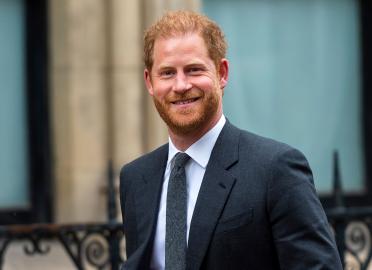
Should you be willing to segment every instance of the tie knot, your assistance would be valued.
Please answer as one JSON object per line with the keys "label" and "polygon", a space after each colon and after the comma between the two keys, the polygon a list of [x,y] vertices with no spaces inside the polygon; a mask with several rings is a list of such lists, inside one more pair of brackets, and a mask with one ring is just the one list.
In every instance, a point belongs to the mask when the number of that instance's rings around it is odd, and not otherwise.
{"label": "tie knot", "polygon": [[190,158],[191,157],[186,154],[186,153],[179,152],[175,155],[174,160],[174,167],[180,168],[185,166],[185,165]]}

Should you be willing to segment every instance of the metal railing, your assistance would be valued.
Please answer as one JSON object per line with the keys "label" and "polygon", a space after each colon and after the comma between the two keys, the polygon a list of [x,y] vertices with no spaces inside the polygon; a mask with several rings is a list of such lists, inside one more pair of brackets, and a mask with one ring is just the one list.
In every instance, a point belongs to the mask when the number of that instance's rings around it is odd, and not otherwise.
{"label": "metal railing", "polygon": [[[125,259],[125,244],[122,224],[116,220],[117,213],[116,196],[112,166],[110,164],[109,169],[108,202],[107,206],[108,212],[108,223],[77,224],[69,225],[45,224],[23,225],[0,226],[0,270],[3,266],[5,254],[10,244],[20,240],[24,245],[24,253],[29,256],[39,254],[43,255],[48,254],[51,248],[50,241],[56,241],[60,243],[76,268],[80,270],[89,268],[102,269],[118,269]],[[333,196],[336,203],[334,208],[326,209],[328,220],[334,231],[339,252],[345,269],[350,270],[367,270],[372,257],[372,207],[345,207],[340,179],[337,154],[335,154],[334,163],[334,192]]]}
{"label": "metal railing", "polygon": [[38,255],[44,255],[48,254],[51,248],[51,241],[57,241],[61,244],[76,268],[82,270],[91,267],[98,269],[119,269],[120,264],[124,261],[123,254],[124,254],[122,225],[118,223],[108,223],[106,224],[61,225],[49,224],[21,225],[13,225],[0,228],[1,243],[0,248],[0,269],[2,269],[7,248],[12,243],[20,241],[24,244],[24,251],[27,256]]}
{"label": "metal railing", "polygon": [[372,230],[372,207],[351,208],[341,207],[337,207],[326,211],[330,223],[334,230],[339,253],[345,270],[367,270],[370,264],[372,256],[371,240]]}
{"label": "metal railing", "polygon": [[369,266],[371,262],[372,254],[372,206],[360,207],[346,207],[344,200],[339,165],[338,152],[334,153],[333,197],[335,204],[335,208],[326,209],[328,220],[334,231],[338,250],[345,270],[363,270],[372,269],[372,264],[370,269]]}
{"label": "metal railing", "polygon": [[67,225],[49,224],[16,225],[0,226],[0,269],[3,269],[5,255],[8,248],[12,243],[19,242],[23,244],[25,254],[29,256],[37,255],[47,255],[50,251],[55,242],[59,242],[77,270],[92,269],[118,269],[125,259],[125,243],[122,223],[117,221],[117,210],[113,168],[111,161],[108,166],[108,176],[107,203],[108,223],[73,224]]}

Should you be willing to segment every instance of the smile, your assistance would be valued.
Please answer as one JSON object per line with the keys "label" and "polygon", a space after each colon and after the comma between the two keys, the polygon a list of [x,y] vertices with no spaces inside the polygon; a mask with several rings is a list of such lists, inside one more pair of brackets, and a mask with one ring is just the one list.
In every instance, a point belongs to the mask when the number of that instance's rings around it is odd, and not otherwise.
{"label": "smile", "polygon": [[192,99],[181,100],[173,101],[172,104],[179,105],[183,105],[188,104],[194,102],[200,98],[190,98]]}

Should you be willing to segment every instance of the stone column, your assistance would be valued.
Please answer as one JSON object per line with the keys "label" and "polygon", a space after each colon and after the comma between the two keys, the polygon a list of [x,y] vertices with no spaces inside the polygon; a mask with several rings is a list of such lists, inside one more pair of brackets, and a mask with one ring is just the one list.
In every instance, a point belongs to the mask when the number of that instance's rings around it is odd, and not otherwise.
{"label": "stone column", "polygon": [[167,9],[197,9],[199,5],[198,0],[57,0],[50,0],[50,82],[54,156],[54,168],[56,195],[55,213],[57,222],[81,222],[106,220],[106,195],[104,191],[107,184],[107,165],[109,160],[113,160],[116,176],[123,164],[167,141],[167,132],[165,126],[155,110],[143,83],[142,44],[143,29],[151,23]]}
{"label": "stone column", "polygon": [[110,63],[109,76],[112,92],[112,116],[113,121],[112,132],[112,156],[114,160],[115,170],[118,172],[122,164],[130,161],[144,152],[144,135],[143,131],[144,123],[144,98],[145,90],[143,86],[142,71],[143,73],[142,56],[142,33],[141,10],[141,2],[137,0],[111,0],[109,18],[108,18],[111,31],[109,57]]}
{"label": "stone column", "polygon": [[105,1],[97,0],[50,0],[50,65],[51,111],[53,115],[54,167],[55,171],[56,203],[56,222],[82,222],[104,220],[106,216],[106,203],[105,196],[100,191],[106,183],[106,173],[108,157],[107,144],[107,111],[106,50],[105,35],[106,31],[105,14]]}

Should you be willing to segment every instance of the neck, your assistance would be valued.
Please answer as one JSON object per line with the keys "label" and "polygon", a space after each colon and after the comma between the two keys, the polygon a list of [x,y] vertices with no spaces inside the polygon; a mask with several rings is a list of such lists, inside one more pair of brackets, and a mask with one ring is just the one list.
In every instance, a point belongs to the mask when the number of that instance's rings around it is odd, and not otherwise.
{"label": "neck", "polygon": [[183,151],[187,150],[188,148],[202,137],[217,124],[220,119],[222,115],[222,113],[207,125],[190,133],[186,134],[179,134],[175,133],[170,129],[168,127],[168,132],[171,139],[174,145],[178,150]]}

